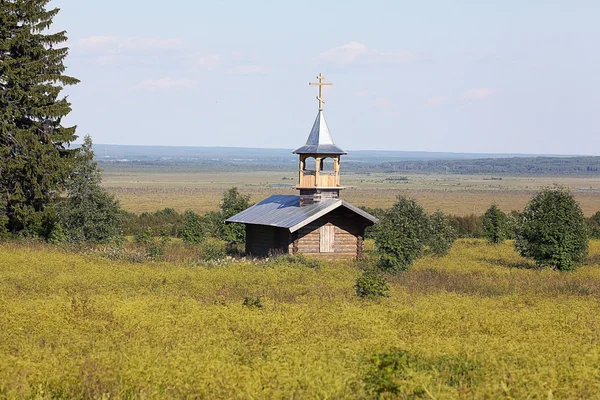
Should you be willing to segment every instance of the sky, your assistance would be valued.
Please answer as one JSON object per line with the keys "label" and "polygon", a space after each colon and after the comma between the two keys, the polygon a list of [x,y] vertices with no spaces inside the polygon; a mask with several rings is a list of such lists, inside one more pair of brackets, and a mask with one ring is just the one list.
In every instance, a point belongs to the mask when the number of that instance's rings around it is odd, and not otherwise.
{"label": "sky", "polygon": [[359,1],[170,0],[104,0],[100,1],[54,0],[48,5],[60,8],[51,30],[67,30],[70,53],[66,60],[67,74],[81,79],[81,84],[64,89],[74,109],[63,122],[78,125],[78,135],[90,134],[95,143],[106,144],[297,148],[304,144],[317,113],[316,88],[308,85],[321,72],[332,85],[324,91],[324,111],[335,143],[346,150],[379,150],[600,155],[600,0],[404,1],[365,0]]}

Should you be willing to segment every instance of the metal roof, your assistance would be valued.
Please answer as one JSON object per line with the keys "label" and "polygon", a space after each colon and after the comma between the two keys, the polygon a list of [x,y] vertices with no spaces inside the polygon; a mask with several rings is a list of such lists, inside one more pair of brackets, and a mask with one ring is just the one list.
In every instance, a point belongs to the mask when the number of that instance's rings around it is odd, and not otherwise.
{"label": "metal roof", "polygon": [[346,152],[338,147],[334,144],[322,110],[320,110],[317,116],[305,145],[295,150],[293,153],[298,154],[347,154]]}
{"label": "metal roof", "polygon": [[354,212],[372,223],[377,223],[378,219],[364,211],[340,199],[326,199],[311,205],[300,207],[300,197],[293,195],[274,195],[257,204],[233,216],[225,221],[227,223],[239,223],[259,225],[265,225],[289,229],[292,233],[304,226],[339,207],[344,207]]}

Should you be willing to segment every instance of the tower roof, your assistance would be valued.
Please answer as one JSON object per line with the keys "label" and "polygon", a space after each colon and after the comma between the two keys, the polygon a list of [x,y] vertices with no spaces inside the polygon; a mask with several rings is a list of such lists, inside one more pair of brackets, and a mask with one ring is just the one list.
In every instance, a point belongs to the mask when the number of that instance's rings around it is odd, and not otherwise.
{"label": "tower roof", "polygon": [[341,149],[334,144],[322,110],[319,110],[316,118],[305,145],[297,149],[292,153],[297,154],[339,154],[344,155],[348,153]]}

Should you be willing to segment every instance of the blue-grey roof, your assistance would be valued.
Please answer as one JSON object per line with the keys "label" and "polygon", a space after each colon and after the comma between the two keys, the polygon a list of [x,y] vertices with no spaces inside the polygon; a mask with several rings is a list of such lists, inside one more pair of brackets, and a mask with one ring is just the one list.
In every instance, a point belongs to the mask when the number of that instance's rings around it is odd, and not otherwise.
{"label": "blue-grey roof", "polygon": [[342,155],[347,153],[335,145],[332,139],[322,110],[320,110],[317,116],[305,145],[295,150],[293,153],[298,154],[338,154]]}
{"label": "blue-grey roof", "polygon": [[274,195],[257,204],[233,216],[225,221],[227,223],[239,223],[261,225],[265,225],[289,229],[292,233],[309,223],[339,207],[344,207],[354,212],[367,220],[371,223],[377,223],[378,219],[364,211],[340,199],[326,199],[311,205],[300,207],[300,200],[299,196],[291,195]]}

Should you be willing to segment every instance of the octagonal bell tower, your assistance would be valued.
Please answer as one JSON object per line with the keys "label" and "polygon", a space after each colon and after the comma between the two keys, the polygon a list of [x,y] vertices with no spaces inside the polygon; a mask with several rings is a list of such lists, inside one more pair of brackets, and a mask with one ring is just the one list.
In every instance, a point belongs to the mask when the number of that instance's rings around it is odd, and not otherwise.
{"label": "octagonal bell tower", "polygon": [[323,113],[323,103],[322,92],[323,86],[329,86],[333,84],[323,82],[324,76],[319,73],[318,82],[308,84],[318,86],[319,91],[317,98],[319,105],[318,113],[305,145],[292,152],[299,155],[299,182],[296,188],[300,193],[300,206],[311,205],[324,199],[339,198],[342,187],[340,180],[340,156],[348,154],[334,144]]}

